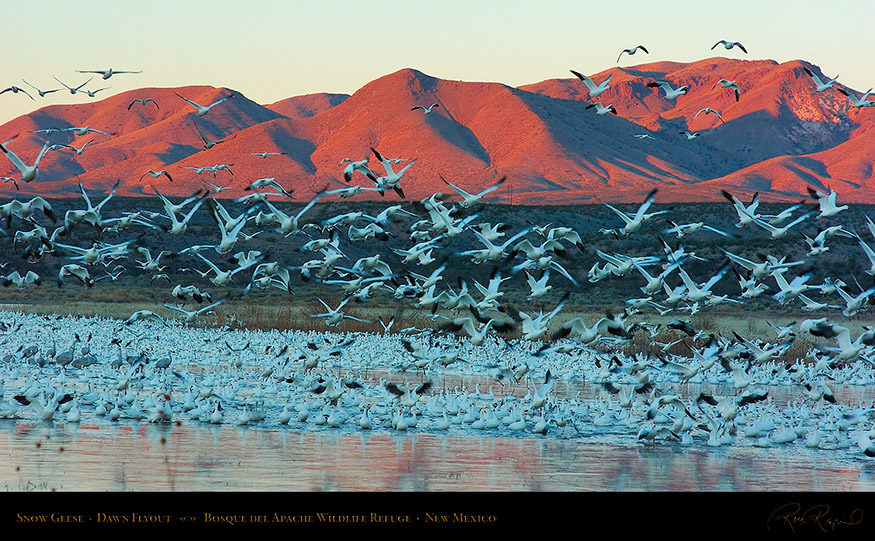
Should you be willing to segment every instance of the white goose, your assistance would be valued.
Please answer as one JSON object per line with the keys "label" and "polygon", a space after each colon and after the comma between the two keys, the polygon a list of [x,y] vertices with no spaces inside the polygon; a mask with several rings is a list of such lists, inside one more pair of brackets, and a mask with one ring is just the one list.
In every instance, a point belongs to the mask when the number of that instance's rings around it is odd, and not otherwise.
{"label": "white goose", "polygon": [[506,177],[501,177],[496,183],[477,194],[471,194],[449,182],[440,175],[439,175],[442,181],[450,187],[464,199],[458,204],[464,208],[469,208],[479,203],[483,196],[499,188],[505,182]]}
{"label": "white goose", "polygon": [[638,230],[646,219],[654,215],[663,213],[668,211],[660,211],[656,213],[646,214],[653,202],[658,189],[654,189],[649,192],[644,201],[640,206],[634,215],[626,213],[606,203],[604,204],[622,218],[625,224],[618,232],[623,236],[628,236]]}
{"label": "white goose", "polygon": [[147,98],[145,99],[133,99],[129,105],[128,108],[129,111],[134,104],[139,104],[145,106],[150,102],[155,105],[157,109],[161,109],[160,108],[156,101],[152,98]]}
{"label": "white goose", "polygon": [[413,111],[418,110],[422,110],[424,114],[428,115],[432,112],[433,108],[441,106],[437,103],[433,103],[433,104],[427,107],[420,105],[415,106],[410,110]]}
{"label": "white goose", "polygon": [[666,99],[670,100],[674,100],[680,96],[686,94],[688,90],[688,86],[684,85],[677,88],[673,87],[669,81],[654,81],[649,83],[648,82],[648,87],[655,88],[661,88],[664,90]]}
{"label": "white goose", "polygon": [[640,50],[649,55],[649,51],[642,45],[639,45],[632,48],[624,49],[618,56],[617,62],[618,64],[623,54],[633,55],[639,50]]}
{"label": "white goose", "polygon": [[569,70],[584,83],[589,91],[590,97],[595,98],[605,92],[609,87],[608,83],[610,82],[612,76],[608,76],[600,85],[596,85],[592,79],[574,70]]}
{"label": "white goose", "polygon": [[112,75],[119,74],[138,74],[143,72],[141,71],[134,71],[114,70],[110,68],[106,70],[77,70],[77,72],[82,73],[92,73],[101,75],[102,79],[105,80],[109,79]]}
{"label": "white goose", "polygon": [[33,166],[28,166],[14,153],[5,147],[14,137],[4,144],[0,144],[0,150],[2,150],[14,165],[18,168],[22,175],[21,182],[30,182],[35,180],[39,173],[39,163],[45,155],[50,146],[49,142],[47,139],[35,160]]}
{"label": "white goose", "polygon": [[406,166],[396,173],[391,166],[391,161],[386,159],[375,149],[371,147],[372,151],[385,168],[386,176],[376,177],[374,176],[370,177],[381,191],[387,188],[393,189],[402,199],[405,197],[402,189],[399,183],[405,171],[416,162],[414,160],[410,161]]}
{"label": "white goose", "polygon": [[349,161],[349,165],[346,166],[343,173],[345,182],[351,182],[353,173],[357,171],[371,178],[376,178],[376,174],[375,176],[368,167],[369,158],[366,157],[364,160],[354,161],[349,158],[345,158],[341,161],[341,165]]}
{"label": "white goose", "polygon": [[604,106],[600,102],[596,102],[591,104],[586,107],[587,110],[591,108],[595,107],[597,115],[604,115],[610,113],[614,115],[618,115],[616,108],[612,105]]}
{"label": "white goose", "polygon": [[22,93],[26,95],[31,99],[35,101],[34,99],[28,92],[21,88],[13,85],[1,91],[0,90],[0,94],[11,91],[11,92],[16,93]]}
{"label": "white goose", "polygon": [[76,87],[71,87],[67,85],[53,76],[57,82],[58,82],[68,89],[70,93],[75,95],[80,89],[90,82],[93,78],[93,77],[88,80],[80,85]]}
{"label": "white goose", "polygon": [[747,49],[739,42],[733,42],[725,40],[720,40],[712,46],[711,50],[713,50],[719,45],[723,45],[726,50],[729,50],[735,47],[737,47],[741,50],[747,55]]}
{"label": "white goose", "polygon": [[179,94],[174,92],[176,95],[188,103],[195,108],[197,116],[202,117],[209,113],[211,109],[215,106],[224,102],[234,97],[233,93],[226,97],[218,100],[207,106],[202,106],[191,100],[182,96]]}
{"label": "white goose", "polygon": [[163,304],[163,306],[178,313],[182,314],[182,318],[185,323],[189,324],[197,322],[199,318],[199,316],[210,311],[217,306],[223,303],[226,299],[222,299],[205,307],[192,311],[186,310],[178,306],[166,304]]}
{"label": "white goose", "polygon": [[736,101],[739,101],[740,93],[740,88],[736,81],[732,81],[721,79],[712,87],[712,90],[719,85],[723,88],[731,88],[734,92],[735,97]]}
{"label": "white goose", "polygon": [[703,113],[707,115],[710,114],[714,114],[719,120],[720,118],[721,123],[725,123],[720,113],[717,111],[709,107],[707,107],[698,111],[694,116],[693,121],[699,114]]}
{"label": "white goose", "polygon": [[871,88],[864,94],[859,97],[853,95],[845,89],[839,86],[835,89],[844,95],[848,98],[853,108],[860,108],[871,107],[875,106],[875,101],[867,100],[867,98],[873,89]]}
{"label": "white goose", "polygon": [[837,194],[831,187],[828,193],[824,193],[809,186],[808,191],[811,197],[815,199],[819,205],[820,212],[818,216],[820,218],[830,217],[835,215],[844,210],[849,209],[848,205],[837,206],[836,203]]}
{"label": "white goose", "polygon": [[834,84],[837,80],[838,76],[825,82],[821,80],[819,76],[815,74],[807,67],[803,66],[803,70],[811,77],[815,85],[815,92],[822,92],[832,88]]}
{"label": "white goose", "polygon": [[41,97],[45,97],[47,94],[59,91],[61,89],[58,89],[42,90],[33,85],[25,80],[22,79],[23,82],[35,90],[40,96]]}

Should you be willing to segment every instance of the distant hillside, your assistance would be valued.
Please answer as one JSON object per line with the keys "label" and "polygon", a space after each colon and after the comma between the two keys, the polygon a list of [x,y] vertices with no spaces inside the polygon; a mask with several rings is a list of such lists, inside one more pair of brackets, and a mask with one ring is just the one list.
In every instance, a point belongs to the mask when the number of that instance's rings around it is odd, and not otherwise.
{"label": "distant hillside", "polygon": [[[659,62],[589,74],[598,84],[610,76],[609,88],[597,101],[615,106],[617,114],[597,115],[584,83],[572,75],[517,88],[501,84],[442,80],[408,68],[374,80],[350,96],[326,93],[292,97],[263,107],[236,90],[203,86],[138,89],[85,104],[48,106],[0,126],[0,137],[12,151],[31,164],[45,141],[80,146],[92,139],[81,155],[65,150],[50,151],[41,161],[38,181],[15,188],[9,183],[0,186],[6,194],[76,195],[78,178],[87,189],[107,189],[121,178],[120,196],[159,192],[184,196],[207,187],[203,180],[231,188],[218,196],[240,197],[253,180],[272,177],[293,191],[297,200],[307,200],[318,190],[343,187],[343,158],[366,159],[377,176],[386,173],[369,149],[376,148],[386,157],[415,161],[401,180],[407,199],[417,200],[448,189],[440,176],[474,193],[507,176],[507,181],[486,199],[517,204],[562,204],[603,201],[635,202],[656,186],[660,202],[720,200],[723,188],[746,198],[758,191],[763,200],[794,201],[806,195],[808,186],[834,189],[846,200],[875,204],[875,193],[870,188],[875,160],[875,110],[852,107],[849,99],[834,89],[817,93],[805,67],[820,75],[820,68],[799,60],[782,63],[711,58],[691,63]],[[669,101],[661,89],[647,86],[658,79],[689,87],[686,94]],[[90,133],[76,138],[71,132],[32,132],[84,126],[112,134]],[[204,106],[233,95],[202,117],[180,95]],[[21,177],[10,160],[0,160],[0,176]],[[196,168],[227,164],[232,172],[196,173]],[[722,79],[738,83],[740,98],[717,83]],[[197,126],[219,144],[206,150]],[[167,170],[173,178],[144,176],[150,170]],[[367,187],[374,184],[358,172],[353,182]],[[429,115],[412,107],[438,103]],[[161,107],[130,103],[152,97]],[[361,192],[360,198],[381,199],[375,192]],[[679,133],[685,129],[700,135],[690,140]],[[705,107],[718,111],[722,118],[701,112]],[[394,191],[383,198],[397,200]]]}

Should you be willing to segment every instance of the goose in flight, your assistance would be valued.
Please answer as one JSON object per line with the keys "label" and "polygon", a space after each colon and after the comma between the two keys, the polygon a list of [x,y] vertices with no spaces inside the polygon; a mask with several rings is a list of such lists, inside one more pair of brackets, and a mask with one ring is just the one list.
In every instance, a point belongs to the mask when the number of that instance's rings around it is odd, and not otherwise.
{"label": "goose in flight", "polygon": [[86,135],[88,133],[97,133],[105,135],[114,136],[118,134],[114,132],[106,132],[91,128],[87,126],[81,126],[83,127],[57,128],[51,128],[36,130],[32,133],[44,133],[49,134],[55,132],[72,132],[77,137]]}
{"label": "goose in flight", "polygon": [[194,323],[198,320],[199,316],[210,311],[222,303],[227,299],[222,299],[197,310],[192,311],[186,310],[178,306],[167,304],[163,304],[163,306],[178,313],[182,314],[183,321],[188,324]]}
{"label": "goose in flight", "polygon": [[0,282],[5,287],[14,284],[19,289],[23,289],[30,284],[40,285],[41,279],[38,274],[31,270],[29,271],[23,276],[17,270],[5,276],[0,277]]}
{"label": "goose in flight", "polygon": [[712,46],[711,50],[713,50],[719,45],[723,45],[726,50],[729,50],[735,47],[737,47],[741,50],[746,54],[748,53],[745,47],[739,42],[733,42],[725,40],[720,40]]}
{"label": "goose in flight", "polygon": [[98,92],[111,88],[112,87],[104,87],[99,89],[91,90],[84,90],[82,91],[90,97],[95,97]]}
{"label": "goose in flight", "polygon": [[290,216],[279,210],[266,199],[262,193],[256,190],[255,192],[260,200],[268,207],[277,224],[277,231],[285,236],[289,236],[301,230],[300,217],[307,211],[313,207],[323,194],[323,192],[317,193],[311,201],[306,205],[294,216]]}
{"label": "goose in flight", "polygon": [[639,49],[645,53],[649,55],[649,52],[643,45],[639,45],[629,49],[624,49],[618,56],[617,62],[618,64],[623,54],[634,55]]}
{"label": "goose in flight", "polygon": [[[161,227],[172,235],[179,236],[185,232],[192,217],[204,201],[207,194],[202,194],[199,192],[188,198],[178,205],[172,203],[155,189],[155,192],[163,202],[164,208],[167,213],[167,218],[171,220],[171,224]],[[195,203],[186,216],[180,221],[177,215],[181,208],[191,202]]]}
{"label": "goose in flight", "polygon": [[40,162],[45,155],[50,146],[48,139],[39,153],[32,166],[27,165],[13,152],[6,148],[6,146],[14,137],[13,138],[0,145],[0,149],[20,171],[22,175],[21,182],[25,182],[25,183],[33,181],[37,178],[39,171],[38,167]]}
{"label": "goose in flight", "polygon": [[94,141],[94,138],[85,143],[80,147],[76,147],[72,145],[64,144],[53,145],[49,148],[54,150],[61,149],[67,149],[73,151],[77,155],[81,155],[84,151],[85,147]]}
{"label": "goose in flight", "polygon": [[441,106],[437,103],[433,103],[433,104],[428,107],[427,107],[420,105],[415,106],[410,110],[413,111],[418,110],[422,110],[424,114],[428,115],[432,112],[433,108]]}
{"label": "goose in flight", "polygon": [[367,166],[369,159],[367,156],[364,160],[354,161],[349,158],[345,158],[341,161],[341,165],[349,161],[349,165],[346,166],[344,170],[344,179],[346,182],[350,182],[355,171],[358,171],[372,179],[376,177]]}
{"label": "goose in flight", "polygon": [[825,82],[821,80],[819,76],[815,74],[807,67],[803,65],[803,70],[811,77],[815,85],[815,92],[822,92],[832,88],[834,84],[837,80],[838,76]]}
{"label": "goose in flight", "polygon": [[228,100],[235,96],[233,93],[226,97],[218,100],[207,106],[202,106],[191,100],[182,96],[174,91],[176,95],[188,103],[195,108],[197,116],[202,117],[209,113],[211,109],[215,106]]}
{"label": "goose in flight", "polygon": [[372,151],[385,168],[386,175],[378,178],[370,177],[382,191],[386,188],[392,188],[402,199],[405,197],[402,189],[399,183],[405,171],[415,163],[415,159],[411,161],[397,173],[392,168],[390,160],[386,159],[375,149],[371,147]]}
{"label": "goose in flight", "polygon": [[754,218],[753,223],[765,229],[771,233],[771,239],[776,240],[785,237],[791,228],[811,216],[814,212],[809,212],[802,215],[792,222],[782,227],[777,227],[772,225],[768,222],[763,221],[759,218]]}
{"label": "goose in flight", "polygon": [[719,112],[709,107],[707,107],[698,111],[694,116],[693,121],[699,114],[703,113],[707,115],[710,114],[714,114],[719,120],[720,118],[721,123],[725,123],[725,122]]}
{"label": "goose in flight", "polygon": [[852,296],[839,287],[836,290],[845,302],[842,312],[846,317],[852,317],[858,313],[868,301],[870,296],[875,292],[875,287],[872,287],[860,293],[856,296]]}
{"label": "goose in flight", "polygon": [[721,190],[721,194],[732,204],[738,215],[739,221],[736,225],[737,228],[741,228],[749,224],[754,222],[754,220],[761,217],[756,212],[759,205],[758,193],[754,194],[749,205],[746,205],[735,196],[725,190]]}
{"label": "goose in flight", "polygon": [[597,115],[602,115],[610,113],[616,116],[618,114],[616,108],[612,104],[605,107],[600,102],[596,102],[589,105],[585,108],[588,109],[595,107]]}
{"label": "goose in flight", "polygon": [[204,143],[204,149],[208,150],[220,143],[227,141],[236,137],[236,133],[228,137],[214,141],[210,139],[199,124],[195,121],[195,125]]}
{"label": "goose in flight", "polygon": [[688,85],[681,86],[677,88],[672,87],[671,83],[667,81],[654,81],[649,83],[648,82],[648,87],[655,88],[661,88],[664,90],[666,99],[674,100],[678,97],[687,93],[688,89]]}
{"label": "goose in flight", "polygon": [[687,140],[693,140],[700,136],[700,134],[696,132],[692,132],[685,130],[678,133],[685,136]]}
{"label": "goose in flight", "polygon": [[58,277],[58,287],[61,288],[65,277],[71,276],[79,280],[84,285],[90,288],[94,285],[95,281],[91,276],[87,268],[75,263],[73,264],[68,264],[61,266]]}
{"label": "goose in flight", "polygon": [[110,68],[106,70],[77,70],[77,72],[82,73],[90,73],[97,74],[101,75],[102,79],[105,80],[109,79],[112,75],[119,74],[138,74],[143,72],[141,71],[132,71],[114,70]]}
{"label": "goose in flight", "polygon": [[757,263],[730,252],[720,247],[717,248],[726,255],[731,260],[751,272],[752,277],[758,279],[762,279],[778,271],[783,271],[790,267],[800,265],[808,261],[803,260],[788,262],[781,260],[773,260],[766,257],[761,263]]}
{"label": "goose in flight", "polygon": [[166,176],[171,183],[173,180],[171,176],[165,168],[159,171],[155,171],[150,169],[140,177],[141,181],[146,175],[150,175],[154,178],[158,178],[162,175]]}
{"label": "goose in flight", "polygon": [[57,82],[58,82],[68,89],[70,93],[71,94],[75,95],[76,93],[80,91],[80,89],[90,82],[93,78],[93,77],[88,80],[80,85],[76,87],[71,87],[67,85],[55,77],[53,76]]}
{"label": "goose in flight", "polygon": [[711,231],[730,238],[735,238],[735,236],[726,232],[720,230],[707,225],[702,222],[697,222],[685,224],[678,224],[674,221],[668,220],[668,223],[673,227],[663,230],[663,233],[675,233],[679,239],[696,233],[703,229]]}
{"label": "goose in flight", "polygon": [[65,232],[70,232],[73,223],[78,223],[85,222],[91,225],[100,231],[104,225],[101,219],[100,213],[103,207],[114,195],[120,184],[120,180],[118,180],[110,192],[98,205],[94,206],[80,182],[78,183],[80,192],[85,200],[87,207],[86,209],[70,209],[65,213],[64,224],[64,228]]}
{"label": "goose in flight", "polygon": [[541,310],[535,318],[524,312],[511,308],[507,310],[507,314],[517,321],[521,322],[522,328],[522,338],[525,340],[537,340],[547,332],[551,321],[562,309],[566,303],[570,293],[566,292],[558,302],[554,309],[546,314]]}
{"label": "goose in flight", "polygon": [[656,213],[646,214],[652,204],[658,189],[653,189],[647,196],[636,212],[635,214],[628,214],[606,203],[604,204],[624,220],[625,224],[622,228],[618,230],[619,234],[623,236],[630,235],[639,229],[645,220],[657,214],[664,213],[668,211],[660,211]]}
{"label": "goose in flight", "polygon": [[152,98],[148,98],[146,99],[136,99],[132,100],[128,107],[129,111],[134,104],[139,104],[145,106],[150,102],[155,105],[157,109],[161,109],[160,108],[156,101]]}
{"label": "goose in flight", "polygon": [[23,93],[33,100],[35,101],[33,97],[25,90],[14,85],[0,91],[0,94],[11,91],[11,92],[15,93],[19,93],[19,92]]}
{"label": "goose in flight", "polygon": [[800,294],[814,287],[806,283],[811,278],[811,274],[809,273],[794,277],[789,283],[784,276],[785,270],[778,270],[771,274],[775,279],[780,291],[772,296],[776,300],[782,305],[786,304],[791,300],[795,298]]}
{"label": "goose in flight", "polygon": [[837,194],[831,187],[829,193],[824,193],[809,186],[807,189],[810,196],[818,202],[820,211],[817,217],[822,218],[834,216],[840,212],[849,208],[848,205],[837,206],[836,203]]}
{"label": "goose in flight", "polygon": [[712,87],[712,90],[719,85],[723,88],[731,88],[734,92],[735,98],[737,103],[739,101],[740,93],[740,89],[736,81],[732,81],[721,79]]}
{"label": "goose in flight", "polygon": [[23,79],[22,80],[23,82],[35,90],[40,96],[41,97],[45,97],[47,94],[59,91],[60,89],[41,90],[35,86]]}
{"label": "goose in flight", "polygon": [[255,180],[248,186],[243,189],[247,191],[265,188],[272,188],[278,190],[285,195],[290,198],[292,197],[292,193],[288,191],[273,177],[268,177]]}
{"label": "goose in flight", "polygon": [[682,267],[678,267],[678,272],[682,279],[687,289],[685,296],[686,300],[693,302],[697,302],[707,300],[714,296],[711,290],[725,275],[730,269],[728,261],[724,266],[705,283],[701,285],[696,284]]}
{"label": "goose in flight", "polygon": [[30,220],[35,210],[42,210],[46,216],[54,222],[56,219],[51,206],[47,200],[39,196],[37,196],[26,202],[21,202],[17,200],[13,200],[3,205],[0,205],[0,217],[5,218],[7,222],[7,227],[11,226],[11,219],[13,215],[25,220]]}
{"label": "goose in flight", "polygon": [[873,339],[871,331],[863,332],[855,339],[851,341],[850,328],[841,325],[830,323],[824,318],[804,320],[799,327],[799,333],[809,332],[812,336],[827,338],[836,338],[838,348],[821,346],[820,349],[836,353],[836,361],[844,363],[852,362],[858,359],[867,346],[872,345]]}
{"label": "goose in flight", "polygon": [[592,79],[574,70],[569,70],[584,83],[589,91],[590,97],[595,98],[605,92],[609,87],[608,83],[610,82],[612,76],[608,76],[600,85],[596,85]]}
{"label": "goose in flight", "polygon": [[854,96],[844,88],[837,86],[835,89],[847,97],[851,103],[852,107],[855,108],[871,107],[875,106],[875,101],[871,100],[867,100],[867,98],[873,89],[870,88],[866,93],[859,97]]}
{"label": "goose in flight", "polygon": [[235,274],[249,268],[249,266],[237,266],[231,270],[227,271],[222,270],[214,263],[200,253],[196,251],[195,255],[204,261],[210,268],[205,272],[198,271],[201,275],[205,277],[213,271],[216,275],[210,278],[210,280],[215,286],[222,287],[228,285],[231,281]]}
{"label": "goose in flight", "polygon": [[327,326],[334,327],[340,324],[345,319],[349,319],[365,323],[373,323],[373,322],[345,314],[340,310],[354,297],[346,297],[337,307],[333,309],[317,296],[316,299],[324,306],[327,311],[319,314],[311,314],[310,317],[319,318],[323,320]]}
{"label": "goose in flight", "polygon": [[499,188],[506,180],[506,176],[501,177],[496,183],[477,194],[471,194],[446,180],[445,178],[439,175],[442,181],[450,187],[464,199],[458,204],[464,208],[469,208],[480,202],[481,198],[487,194]]}

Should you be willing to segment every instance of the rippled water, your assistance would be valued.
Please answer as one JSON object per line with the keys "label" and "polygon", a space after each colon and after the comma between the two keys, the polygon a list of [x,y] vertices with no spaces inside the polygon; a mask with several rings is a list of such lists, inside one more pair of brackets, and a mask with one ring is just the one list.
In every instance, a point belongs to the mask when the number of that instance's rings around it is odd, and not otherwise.
{"label": "rippled water", "polygon": [[676,444],[641,445],[626,436],[581,439],[477,437],[421,433],[305,431],[225,426],[132,423],[128,424],[56,424],[0,420],[8,436],[0,440],[0,484],[7,491],[517,491],[875,491],[875,465],[857,453],[814,451],[797,446],[761,449],[750,445],[721,448],[686,448]]}

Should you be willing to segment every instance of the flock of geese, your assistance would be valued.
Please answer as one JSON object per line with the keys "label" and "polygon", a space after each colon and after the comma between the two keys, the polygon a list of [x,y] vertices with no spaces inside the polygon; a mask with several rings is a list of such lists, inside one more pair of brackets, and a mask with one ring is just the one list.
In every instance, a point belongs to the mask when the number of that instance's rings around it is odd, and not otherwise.
{"label": "flock of geese", "polygon": [[[501,188],[506,179],[472,192],[441,177],[451,192],[407,202],[402,185],[403,175],[416,161],[388,157],[371,147],[365,159],[341,161],[344,188],[321,190],[300,208],[288,204],[293,191],[270,178],[248,182],[244,198],[218,199],[218,184],[176,201],[155,191],[153,204],[111,213],[106,207],[120,183],[98,202],[79,184],[83,205],[60,214],[46,198],[14,199],[0,206],[6,245],[2,285],[25,290],[47,286],[35,269],[55,265],[58,287],[97,288],[128,276],[149,276],[157,292],[168,282],[162,303],[135,311],[125,320],[0,313],[0,417],[60,422],[180,422],[358,430],[475,430],[581,438],[605,433],[632,437],[643,444],[803,446],[814,449],[857,449],[874,456],[873,401],[845,403],[832,389],[875,384],[875,328],[856,324],[875,290],[832,277],[814,285],[809,268],[822,260],[837,236],[857,245],[875,273],[875,223],[868,219],[865,236],[840,220],[849,207],[838,204],[836,192],[809,189],[808,200],[774,215],[762,212],[756,194],[749,203],[723,191],[736,223],[723,229],[701,222],[679,223],[671,208],[654,209],[655,189],[631,212],[605,203],[615,223],[588,237],[565,223],[529,224],[519,230],[481,220],[485,196]],[[234,325],[234,305],[259,292],[280,291],[282,303],[307,304],[299,293],[317,284],[319,310],[306,315],[325,327],[309,331],[253,330]],[[773,308],[812,312],[803,322],[770,323],[771,337],[696,328],[694,313],[771,298]],[[572,295],[620,280],[633,296],[598,318],[560,316]],[[713,265],[684,246],[685,238],[706,235],[719,240],[766,239],[772,249],[753,260],[718,245],[725,259]],[[374,215],[358,210],[328,216],[321,202],[352,198],[362,190],[376,190],[383,196]],[[632,243],[647,228],[659,230],[659,245],[636,249],[638,256],[593,248],[600,238]],[[47,141],[30,167],[8,148],[9,140],[0,148],[21,173],[13,182],[37,182],[39,162],[46,152],[65,150]],[[421,314],[431,325],[395,329],[397,306]],[[86,127],[37,130],[52,135],[110,134]],[[230,95],[204,107],[182,96],[199,118],[234,97]],[[595,97],[609,88],[575,72]],[[803,238],[808,251],[804,259],[787,258]],[[217,164],[196,173],[229,174],[231,166]],[[671,100],[685,91],[656,80]],[[256,236],[274,248],[269,251],[246,247]],[[140,179],[171,174],[158,167],[138,175]],[[371,318],[346,312],[352,305],[370,310]],[[789,355],[797,342],[809,345],[795,357]],[[266,160],[280,148],[251,154]],[[507,299],[522,290],[527,304]],[[124,71],[93,71],[106,79]],[[586,256],[594,262],[587,272],[579,263]],[[737,41],[717,44],[746,51]],[[436,105],[413,108],[430,115]],[[192,234],[192,223],[209,232]],[[219,312],[225,324],[210,324]],[[733,81],[720,84],[739,93]]]}

